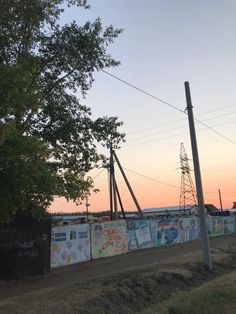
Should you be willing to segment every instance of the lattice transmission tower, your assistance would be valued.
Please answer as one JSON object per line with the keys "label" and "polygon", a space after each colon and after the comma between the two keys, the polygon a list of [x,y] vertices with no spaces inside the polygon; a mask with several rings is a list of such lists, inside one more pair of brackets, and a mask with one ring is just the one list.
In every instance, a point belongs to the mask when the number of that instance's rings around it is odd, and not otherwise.
{"label": "lattice transmission tower", "polygon": [[189,160],[183,144],[184,143],[181,143],[180,150],[180,158],[181,180],[181,186],[180,195],[179,208],[179,212],[187,213],[191,214],[193,213],[197,213],[196,193],[190,172],[191,170],[189,164]]}

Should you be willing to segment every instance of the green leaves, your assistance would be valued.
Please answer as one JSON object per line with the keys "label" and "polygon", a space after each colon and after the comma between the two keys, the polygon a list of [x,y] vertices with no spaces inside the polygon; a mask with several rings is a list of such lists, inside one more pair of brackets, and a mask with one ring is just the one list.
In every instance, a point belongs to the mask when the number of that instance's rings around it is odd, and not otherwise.
{"label": "green leaves", "polygon": [[91,88],[93,80],[93,72],[98,71],[106,67],[116,66],[120,63],[106,53],[106,49],[122,31],[111,26],[103,28],[101,21],[97,19],[82,26],[78,25],[74,22],[59,27],[58,20],[63,10],[61,5],[65,4],[88,8],[90,3],[86,0],[11,0],[2,0],[0,4],[0,159],[0,222],[8,221],[18,210],[29,210],[37,216],[45,212],[55,196],[62,196],[78,202],[88,194],[93,187],[92,179],[87,176],[87,172],[105,158],[97,152],[97,147],[101,144],[105,146],[111,143],[116,146],[125,138],[118,130],[122,123],[115,117],[103,117],[93,120],[89,108],[81,104],[76,96],[79,90],[84,97],[87,91]]}

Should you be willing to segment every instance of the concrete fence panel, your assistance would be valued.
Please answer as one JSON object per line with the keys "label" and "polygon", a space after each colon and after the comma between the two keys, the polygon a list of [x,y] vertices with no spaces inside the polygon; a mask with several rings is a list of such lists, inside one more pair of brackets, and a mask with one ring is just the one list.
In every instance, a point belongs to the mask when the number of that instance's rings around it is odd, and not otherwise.
{"label": "concrete fence panel", "polygon": [[212,216],[211,219],[211,234],[212,236],[223,235],[224,233],[224,217],[218,216]]}
{"label": "concrete fence panel", "polygon": [[92,258],[97,259],[95,258],[105,257],[123,254],[128,252],[128,236],[127,232],[126,221],[113,221],[109,222],[96,223],[92,224],[91,234],[92,242]]}
{"label": "concrete fence panel", "polygon": [[155,224],[155,220],[151,219],[147,220],[148,219],[144,220],[133,220],[127,221],[128,235],[128,247],[129,251],[141,249],[150,248],[155,246],[155,237],[156,231]]}
{"label": "concrete fence panel", "polygon": [[178,223],[178,242],[185,242],[199,239],[199,235],[198,218],[196,217],[186,217],[184,218],[179,218]]}
{"label": "concrete fence panel", "polygon": [[178,218],[167,218],[165,219],[161,219],[156,221],[156,244],[157,246],[174,244],[179,242],[179,231]]}
{"label": "concrete fence panel", "polygon": [[53,227],[52,229],[51,242],[51,268],[56,267],[68,265],[86,261],[90,260],[90,228],[89,224],[83,224],[79,225],[69,225]]}

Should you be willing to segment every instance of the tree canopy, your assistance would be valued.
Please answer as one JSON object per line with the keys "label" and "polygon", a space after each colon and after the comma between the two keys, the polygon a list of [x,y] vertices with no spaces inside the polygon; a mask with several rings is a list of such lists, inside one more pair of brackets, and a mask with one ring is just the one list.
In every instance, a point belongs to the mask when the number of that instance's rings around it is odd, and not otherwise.
{"label": "tree canopy", "polygon": [[74,21],[63,26],[59,24],[60,15],[63,11],[65,6],[78,6],[85,9],[89,8],[88,0],[0,0],[0,154],[0,222],[9,221],[17,211],[30,211],[37,216],[42,214],[53,201],[54,196],[62,196],[77,202],[86,195],[93,186],[92,179],[86,176],[89,170],[96,166],[103,156],[98,153],[97,144],[105,145],[111,141],[116,144],[123,140],[125,134],[119,133],[118,129],[121,124],[116,117],[102,117],[92,120],[90,108],[82,104],[78,96],[78,90],[83,97],[92,85],[94,71],[99,71],[106,67],[118,66],[119,62],[113,59],[107,52],[107,47],[121,33],[121,29],[116,29],[112,25],[104,28],[99,18],[92,22],[88,22],[81,26]]}

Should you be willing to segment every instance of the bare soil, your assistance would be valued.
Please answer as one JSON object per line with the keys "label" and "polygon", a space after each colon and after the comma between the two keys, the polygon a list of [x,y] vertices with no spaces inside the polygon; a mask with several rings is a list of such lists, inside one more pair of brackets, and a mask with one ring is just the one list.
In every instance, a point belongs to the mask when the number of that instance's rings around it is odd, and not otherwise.
{"label": "bare soil", "polygon": [[51,272],[42,276],[15,281],[5,282],[0,282],[0,313],[97,313],[138,313],[161,303],[181,291],[188,290],[216,277],[236,269],[236,234],[213,238],[210,242],[214,264],[214,272],[207,271],[202,263],[202,244],[201,240],[165,247],[149,249],[132,252],[124,255],[101,259],[52,270]]}

